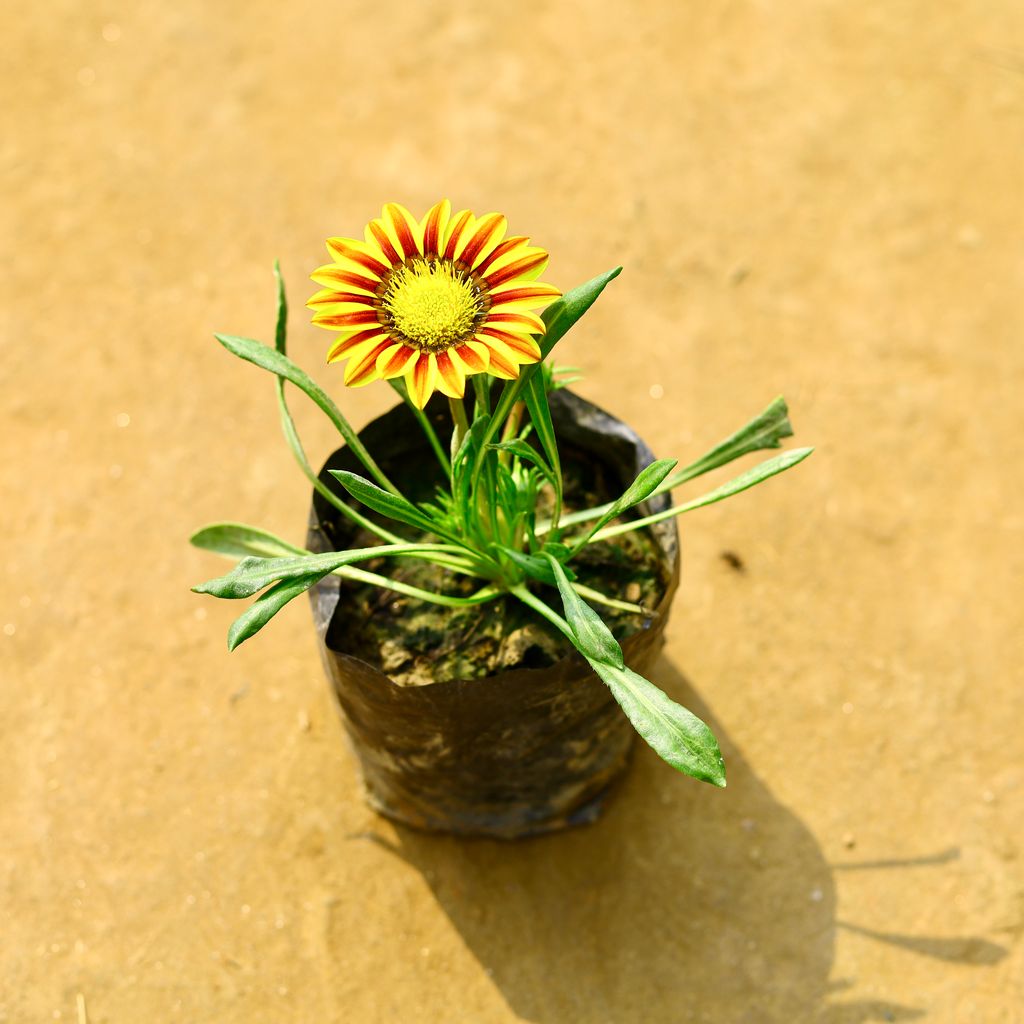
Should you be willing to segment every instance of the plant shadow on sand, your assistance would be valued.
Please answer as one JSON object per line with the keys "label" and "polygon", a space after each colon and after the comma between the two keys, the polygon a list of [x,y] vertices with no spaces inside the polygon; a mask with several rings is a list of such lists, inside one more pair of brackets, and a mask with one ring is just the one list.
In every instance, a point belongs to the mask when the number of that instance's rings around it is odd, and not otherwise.
{"label": "plant shadow on sand", "polygon": [[[830,982],[837,922],[834,873],[804,823],[776,801],[709,715],[685,679],[662,657],[651,676],[657,684],[710,722],[721,742],[729,770],[729,788],[724,792],[680,778],[639,743],[631,769],[596,825],[517,843],[430,836],[399,826],[397,844],[372,834],[359,837],[373,840],[421,872],[447,915],[518,1017],[537,1024],[674,1024],[687,1021],[848,1024],[919,1019],[924,1010],[878,1000],[856,1001],[838,995],[850,982]],[[982,940],[960,940],[976,951],[980,942],[988,952],[974,963],[995,963],[1005,951]],[[874,939],[906,946],[896,937],[860,930]],[[917,951],[932,956],[926,939]]]}

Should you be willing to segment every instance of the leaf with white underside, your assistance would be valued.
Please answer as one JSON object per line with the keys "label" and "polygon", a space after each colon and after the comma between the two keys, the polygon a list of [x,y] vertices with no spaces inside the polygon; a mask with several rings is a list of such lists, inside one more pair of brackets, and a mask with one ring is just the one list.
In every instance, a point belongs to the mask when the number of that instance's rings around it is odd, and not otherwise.
{"label": "leaf with white underside", "polygon": [[814,449],[810,447],[792,450],[761,463],[718,488],[692,501],[646,517],[603,529],[594,535],[592,541],[597,542],[662,521],[698,508],[713,504],[756,485],[796,465],[812,453]]}
{"label": "leaf with white underside", "polygon": [[308,554],[305,550],[289,543],[273,534],[259,528],[236,522],[221,522],[208,525],[191,536],[190,543],[195,547],[228,557],[239,558],[250,556],[271,557]]}
{"label": "leaf with white underside", "polygon": [[317,575],[318,579],[343,566],[365,560],[392,555],[425,555],[438,548],[435,544],[382,545],[338,552],[285,557],[247,557],[242,559],[231,572],[193,587],[193,591],[228,599],[240,599],[249,597],[278,580]]}
{"label": "leaf with white underside", "polygon": [[621,648],[599,616],[574,591],[556,559],[548,557],[563,603],[565,620],[559,616],[542,601],[523,587],[514,588],[513,593],[559,628],[574,644],[609,688],[636,730],[660,757],[677,770],[694,778],[719,786],[725,786],[725,768],[717,741],[708,726],[691,712],[674,702],[662,691],[624,664]]}
{"label": "leaf with white underside", "polygon": [[650,497],[676,465],[677,461],[673,459],[664,459],[653,462],[641,471],[620,498],[611,503],[600,518],[573,546],[573,554],[584,547],[593,535],[609,522]]}

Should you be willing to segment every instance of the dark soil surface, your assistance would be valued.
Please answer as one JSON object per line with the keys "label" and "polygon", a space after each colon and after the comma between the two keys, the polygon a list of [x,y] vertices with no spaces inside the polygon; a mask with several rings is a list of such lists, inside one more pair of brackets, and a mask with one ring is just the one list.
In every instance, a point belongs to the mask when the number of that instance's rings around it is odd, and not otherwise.
{"label": "dark soil surface", "polygon": [[[515,598],[507,597],[479,605],[453,609],[404,596],[367,584],[342,580],[342,596],[330,628],[330,645],[376,666],[402,686],[488,676],[509,668],[544,668],[572,652],[571,644],[545,621]],[[643,529],[588,546],[571,563],[579,582],[612,598],[654,609],[668,582],[668,571],[654,539]],[[469,596],[485,583],[418,560],[383,559],[363,564],[366,569],[421,588],[452,596]],[[619,495],[623,485],[611,478],[602,465],[577,455],[568,457],[564,469],[568,511],[601,504]],[[592,604],[620,641],[643,626],[643,616],[596,603]],[[416,498],[427,498],[440,480],[422,475],[414,484],[402,481],[404,492]],[[371,533],[360,530],[350,545],[369,546],[377,542]],[[556,611],[562,607],[554,588],[537,588]]]}

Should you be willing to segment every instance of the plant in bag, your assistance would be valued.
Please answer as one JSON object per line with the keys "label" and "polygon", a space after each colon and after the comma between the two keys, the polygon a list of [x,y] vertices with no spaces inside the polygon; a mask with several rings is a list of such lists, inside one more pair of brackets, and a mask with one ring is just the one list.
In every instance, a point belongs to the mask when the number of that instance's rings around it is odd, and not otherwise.
{"label": "plant in bag", "polygon": [[[344,383],[354,388],[385,379],[398,392],[442,471],[444,483],[428,500],[410,498],[387,474],[330,396],[286,355],[286,299],[279,271],[275,345],[218,333],[217,339],[230,352],[275,374],[281,426],[298,463],[319,496],[372,541],[364,546],[314,553],[256,528],[234,523],[215,523],[192,536],[192,544],[239,560],[232,571],[193,589],[228,599],[255,599],[230,627],[228,642],[232,649],[262,628],[285,604],[331,575],[390,590],[412,599],[456,610],[512,597],[567,639],[604,682],[638,733],[669,765],[699,780],[725,785],[725,770],[716,739],[707,725],[626,664],[619,641],[593,606],[650,617],[639,603],[581,582],[574,567],[588,548],[735,495],[799,463],[813,450],[801,447],[770,458],[701,496],[645,514],[651,500],[751,452],[778,447],[792,432],[782,398],[730,437],[681,469],[673,458],[652,461],[614,500],[592,507],[567,509],[562,460],[548,396],[569,382],[548,360],[553,348],[619,273],[618,267],[566,293],[538,280],[548,264],[547,253],[521,236],[506,236],[506,219],[496,213],[477,218],[440,201],[420,220],[392,202],[366,228],[365,239],[332,238],[326,243],[333,261],[312,273],[320,288],[309,301],[315,324],[337,333],[327,361],[345,362]],[[362,471],[334,470],[327,481],[312,471],[286,402],[285,384],[293,385],[313,400],[334,424]],[[420,560],[475,582],[470,592],[456,595],[413,585],[361,565],[385,559]],[[451,437],[441,437],[424,408],[435,391],[449,399]]]}

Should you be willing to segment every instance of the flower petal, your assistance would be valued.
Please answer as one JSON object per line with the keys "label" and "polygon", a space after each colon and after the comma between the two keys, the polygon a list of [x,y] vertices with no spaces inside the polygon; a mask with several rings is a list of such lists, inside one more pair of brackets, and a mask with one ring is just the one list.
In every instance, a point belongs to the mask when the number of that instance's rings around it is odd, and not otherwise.
{"label": "flower petal", "polygon": [[447,226],[451,211],[451,205],[448,199],[444,199],[434,205],[425,217],[421,226],[423,245],[423,252],[425,256],[432,256],[438,254],[442,237]]}
{"label": "flower petal", "polygon": [[518,378],[519,374],[518,364],[507,347],[501,342],[493,338],[477,334],[476,340],[488,348],[489,360],[488,372],[493,376],[510,380]]}
{"label": "flower petal", "polygon": [[484,279],[488,286],[493,289],[516,279],[535,280],[545,269],[549,261],[548,254],[542,250],[535,250],[491,271]]}
{"label": "flower petal", "polygon": [[366,342],[374,339],[383,338],[386,334],[380,329],[369,329],[345,336],[337,340],[328,352],[326,361],[329,363],[336,362],[348,357],[354,349]]}
{"label": "flower petal", "polygon": [[451,350],[460,358],[469,373],[477,373],[486,371],[488,367],[490,351],[485,345],[474,340],[467,340],[462,346]]}
{"label": "flower petal", "polygon": [[405,375],[405,379],[409,395],[414,404],[420,409],[424,407],[435,389],[438,374],[436,361],[432,353],[421,352],[417,360],[409,365]]}
{"label": "flower petal", "polygon": [[354,239],[335,237],[327,240],[327,248],[344,270],[348,269],[351,264],[356,271],[368,272],[369,276],[383,280],[390,268],[384,261],[384,253],[377,247]]}
{"label": "flower petal", "polygon": [[514,283],[491,291],[491,298],[492,308],[504,310],[517,307],[530,308],[547,305],[562,294],[560,290],[551,285],[540,283],[524,285]]}
{"label": "flower petal", "polygon": [[307,302],[306,306],[319,312],[339,312],[349,309],[364,308],[374,308],[375,297],[360,293],[339,291],[329,288],[316,292]]}
{"label": "flower petal", "polygon": [[420,254],[420,247],[416,238],[418,225],[416,221],[408,210],[400,204],[392,202],[385,205],[383,212],[383,217],[386,224],[396,237],[407,260]]}
{"label": "flower petal", "polygon": [[543,357],[539,345],[530,335],[521,335],[499,330],[489,326],[484,326],[479,333],[489,338],[498,340],[509,348],[518,362],[537,362]]}
{"label": "flower petal", "polygon": [[467,232],[467,228],[471,229],[472,213],[468,210],[463,210],[450,219],[445,232],[445,242],[441,255],[452,260],[457,247]]}
{"label": "flower petal", "polygon": [[511,254],[511,258],[515,258],[514,251],[526,245],[530,239],[525,236],[512,236],[499,243],[490,253],[481,260],[475,269],[477,273],[484,275],[491,266],[496,265],[499,260]]}
{"label": "flower petal", "polygon": [[447,351],[440,351],[434,356],[438,372],[437,387],[442,393],[451,398],[462,398],[465,391],[465,369],[461,361],[453,360]]}
{"label": "flower petal", "polygon": [[344,385],[352,387],[359,387],[380,378],[380,373],[377,367],[377,359],[382,353],[395,346],[395,342],[389,336],[377,341],[369,341],[358,347],[351,352],[345,368]]}
{"label": "flower petal", "polygon": [[343,329],[356,328],[380,323],[375,309],[366,309],[352,312],[332,313],[316,313],[311,321],[318,326],[328,329]]}
{"label": "flower petal", "polygon": [[456,250],[456,259],[468,265],[471,269],[499,243],[507,228],[507,220],[503,215],[496,213],[489,213],[475,222],[472,235],[468,237],[465,246],[460,250]]}
{"label": "flower petal", "polygon": [[329,287],[339,287],[350,288],[374,294],[381,283],[361,274],[355,273],[336,264],[329,264],[319,268],[310,275],[314,282]]}
{"label": "flower petal", "polygon": [[404,262],[404,258],[398,252],[388,235],[383,222],[379,219],[374,219],[366,226],[365,235],[368,244],[376,244],[393,267],[399,266]]}
{"label": "flower petal", "polygon": [[543,335],[546,331],[546,326],[541,317],[534,313],[526,310],[518,310],[514,312],[500,311],[492,311],[487,315],[486,324],[495,326],[505,330],[525,332],[533,334]]}
{"label": "flower petal", "polygon": [[418,356],[420,350],[400,344],[391,349],[385,350],[378,358],[377,366],[383,379],[391,379],[402,375],[409,369],[410,365]]}

